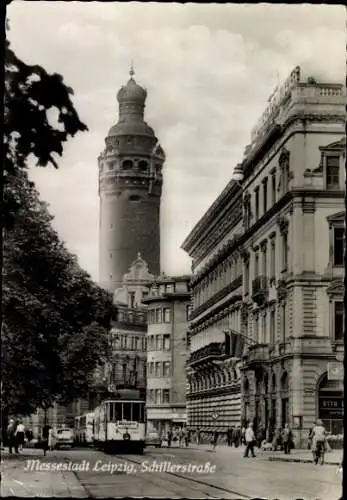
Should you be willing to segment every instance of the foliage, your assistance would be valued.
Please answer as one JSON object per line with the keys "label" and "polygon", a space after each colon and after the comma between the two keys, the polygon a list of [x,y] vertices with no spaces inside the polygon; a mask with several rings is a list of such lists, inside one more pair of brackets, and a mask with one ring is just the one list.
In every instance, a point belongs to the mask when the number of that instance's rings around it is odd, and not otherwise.
{"label": "foliage", "polygon": [[11,184],[20,202],[13,228],[6,231],[4,240],[2,362],[3,402],[13,411],[28,413],[38,406],[49,405],[56,401],[67,403],[78,397],[87,395],[89,374],[107,357],[108,333],[114,312],[111,295],[97,286],[79,266],[75,257],[68,252],[51,225],[52,218],[45,205],[40,201],[32,183],[28,180],[26,172],[12,177]]}
{"label": "foliage", "polygon": [[[78,397],[86,396],[91,373],[107,355],[107,342],[111,319],[114,313],[111,295],[98,287],[78,264],[76,257],[69,253],[52,226],[52,218],[45,203],[40,201],[33,183],[29,181],[27,171],[28,159],[35,157],[37,166],[52,164],[57,168],[56,154],[62,156],[64,143],[79,131],[87,130],[86,125],[81,122],[70,98],[74,91],[63,83],[63,77],[57,74],[50,75],[39,65],[29,65],[18,59],[7,40],[5,46],[4,146],[4,196],[2,209],[4,246],[3,250],[2,351],[1,355],[2,365],[1,405],[5,414],[12,413],[29,414],[39,407],[50,407],[55,401],[67,403]],[[51,111],[56,110],[58,121],[56,126],[52,125]]]}

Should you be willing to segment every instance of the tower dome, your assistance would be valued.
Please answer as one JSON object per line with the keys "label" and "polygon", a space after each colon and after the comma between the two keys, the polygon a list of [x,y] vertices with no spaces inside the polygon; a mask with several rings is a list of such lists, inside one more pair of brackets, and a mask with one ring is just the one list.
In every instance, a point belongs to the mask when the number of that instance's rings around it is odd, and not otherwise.
{"label": "tower dome", "polygon": [[147,95],[147,91],[137,84],[133,77],[135,72],[131,66],[130,73],[130,78],[126,85],[127,86],[122,86],[117,95],[117,99],[120,104],[123,102],[135,102],[144,105]]}

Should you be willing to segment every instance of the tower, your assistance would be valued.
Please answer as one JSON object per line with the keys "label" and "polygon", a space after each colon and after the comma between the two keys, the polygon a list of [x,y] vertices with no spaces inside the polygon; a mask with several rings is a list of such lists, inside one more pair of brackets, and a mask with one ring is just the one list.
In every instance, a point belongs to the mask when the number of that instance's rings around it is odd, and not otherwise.
{"label": "tower", "polygon": [[100,217],[99,224],[99,279],[100,285],[112,292],[122,286],[122,278],[128,271],[138,252],[148,264],[149,271],[157,276],[160,272],[160,206],[162,187],[162,169],[165,159],[165,154],[158,141],[153,130],[144,120],[144,111],[147,92],[135,82],[133,68],[131,68],[129,82],[119,90],[117,97],[119,104],[119,120],[110,130],[105,140],[105,149],[98,158],[99,174]]}

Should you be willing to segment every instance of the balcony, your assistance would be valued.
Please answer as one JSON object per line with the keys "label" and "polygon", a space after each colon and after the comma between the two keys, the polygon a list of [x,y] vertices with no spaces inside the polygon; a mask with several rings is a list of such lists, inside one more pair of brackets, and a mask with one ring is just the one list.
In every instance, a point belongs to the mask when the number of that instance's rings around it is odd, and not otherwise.
{"label": "balcony", "polygon": [[267,344],[255,344],[257,345],[253,345],[249,346],[247,357],[245,361],[249,364],[260,364],[269,361],[270,355],[269,349],[269,345]]}
{"label": "balcony", "polygon": [[265,276],[259,276],[253,280],[252,283],[252,298],[255,303],[259,306],[261,306],[267,301],[269,289],[269,281],[267,277]]}
{"label": "balcony", "polygon": [[218,343],[214,342],[192,353],[188,361],[188,366],[194,366],[208,362],[225,356],[225,343]]}

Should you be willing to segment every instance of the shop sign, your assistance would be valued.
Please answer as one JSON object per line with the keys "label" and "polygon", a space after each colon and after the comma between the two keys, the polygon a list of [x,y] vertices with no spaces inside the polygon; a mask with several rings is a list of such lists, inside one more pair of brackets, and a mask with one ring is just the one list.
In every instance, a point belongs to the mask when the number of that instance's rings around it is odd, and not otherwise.
{"label": "shop sign", "polygon": [[342,418],[344,414],[344,400],[342,396],[340,397],[319,397],[319,414],[320,418],[326,419],[335,418]]}

